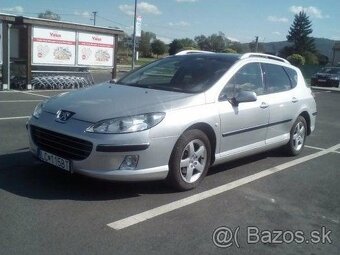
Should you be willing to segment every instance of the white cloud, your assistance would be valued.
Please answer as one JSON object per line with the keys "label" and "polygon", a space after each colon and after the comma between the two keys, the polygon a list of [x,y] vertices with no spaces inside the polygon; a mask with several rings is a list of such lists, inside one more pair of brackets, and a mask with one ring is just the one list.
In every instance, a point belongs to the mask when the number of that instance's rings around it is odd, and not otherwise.
{"label": "white cloud", "polygon": [[[160,15],[161,13],[161,12],[156,5],[150,4],[146,2],[142,2],[137,4],[137,11],[141,14],[147,14]],[[119,9],[126,14],[131,16],[134,15],[134,5],[130,5],[124,4],[123,5],[119,5]]]}
{"label": "white cloud", "polygon": [[288,19],[284,17],[269,16],[268,15],[267,20],[271,22],[282,23],[287,23],[288,21]]}
{"label": "white cloud", "polygon": [[13,6],[15,7],[4,8],[0,10],[2,11],[9,12],[18,13],[22,13],[24,12],[24,8],[21,6]]}
{"label": "white cloud", "polygon": [[240,42],[239,39],[232,37],[228,37],[226,38],[233,42]]}
{"label": "white cloud", "polygon": [[196,2],[199,0],[177,0],[175,1],[180,3],[183,2]]}
{"label": "white cloud", "polygon": [[179,27],[186,27],[190,26],[190,23],[183,21],[179,21],[181,22],[172,23],[174,22],[169,22],[168,25],[172,27],[176,26]]}
{"label": "white cloud", "polygon": [[167,37],[163,37],[157,36],[157,40],[158,39],[162,41],[166,44],[168,44],[172,42],[174,40],[172,39]]}
{"label": "white cloud", "polygon": [[279,36],[283,35],[282,34],[282,33],[275,31],[276,32],[272,32],[272,34]]}
{"label": "white cloud", "polygon": [[130,16],[134,15],[134,7],[132,5],[128,5],[124,4],[125,5],[119,5],[119,9],[123,12],[128,15],[132,15]]}
{"label": "white cloud", "polygon": [[289,9],[292,13],[297,14],[302,11],[306,12],[309,16],[321,19],[325,18],[329,18],[329,15],[323,15],[321,10],[316,7],[312,6],[306,7],[300,6],[296,6],[294,5],[289,8]]}
{"label": "white cloud", "polygon": [[138,9],[141,13],[147,13],[151,14],[160,15],[161,13],[161,12],[158,8],[157,6],[150,4],[146,2],[141,2],[141,3],[137,5]]}
{"label": "white cloud", "polygon": [[74,11],[74,14],[79,16],[83,16],[81,17],[87,18],[91,17],[91,15],[89,11]]}

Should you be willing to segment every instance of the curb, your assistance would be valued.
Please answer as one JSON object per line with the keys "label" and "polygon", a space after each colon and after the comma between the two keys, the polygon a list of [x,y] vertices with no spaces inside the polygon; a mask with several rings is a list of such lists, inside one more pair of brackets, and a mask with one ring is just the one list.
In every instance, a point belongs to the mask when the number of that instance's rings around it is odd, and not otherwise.
{"label": "curb", "polygon": [[314,90],[330,91],[334,92],[338,92],[338,93],[340,92],[340,88],[324,87],[320,87],[312,86],[310,87]]}

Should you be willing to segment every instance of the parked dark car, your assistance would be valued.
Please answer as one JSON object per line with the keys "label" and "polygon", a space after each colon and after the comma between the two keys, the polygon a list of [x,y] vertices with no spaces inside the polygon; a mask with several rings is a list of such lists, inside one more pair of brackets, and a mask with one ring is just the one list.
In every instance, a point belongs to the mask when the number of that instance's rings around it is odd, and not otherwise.
{"label": "parked dark car", "polygon": [[325,67],[311,77],[311,86],[331,87],[340,87],[340,67]]}

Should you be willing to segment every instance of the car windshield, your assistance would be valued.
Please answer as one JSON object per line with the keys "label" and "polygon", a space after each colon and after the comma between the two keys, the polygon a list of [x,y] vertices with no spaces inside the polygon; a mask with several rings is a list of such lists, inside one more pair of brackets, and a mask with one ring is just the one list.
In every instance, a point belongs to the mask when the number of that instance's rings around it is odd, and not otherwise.
{"label": "car windshield", "polygon": [[320,71],[323,73],[336,74],[340,74],[340,68],[324,68]]}
{"label": "car windshield", "polygon": [[169,57],[156,61],[133,72],[124,77],[116,83],[124,85],[143,87],[154,89],[174,91],[189,93],[199,93],[204,91],[211,87],[230,67],[236,60],[235,58],[229,58],[211,54],[205,55],[192,54],[190,55]]}

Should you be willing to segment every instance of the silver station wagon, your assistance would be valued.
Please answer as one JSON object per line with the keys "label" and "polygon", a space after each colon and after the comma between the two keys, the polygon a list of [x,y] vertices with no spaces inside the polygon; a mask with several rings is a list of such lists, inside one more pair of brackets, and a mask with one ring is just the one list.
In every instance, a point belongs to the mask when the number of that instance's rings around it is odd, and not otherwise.
{"label": "silver station wagon", "polygon": [[282,151],[291,155],[297,155],[303,150],[306,137],[315,129],[316,104],[311,91],[306,85],[300,70],[281,58],[265,54],[249,53],[242,55],[189,51],[185,51],[173,56],[167,57],[140,68],[129,73],[115,83],[108,82],[84,89],[60,94],[37,105],[27,125],[32,153],[41,160],[73,173],[74,172],[98,178],[121,181],[164,180],[178,190],[187,190],[196,187],[207,173],[209,167],[252,154],[279,147],[284,147]]}

